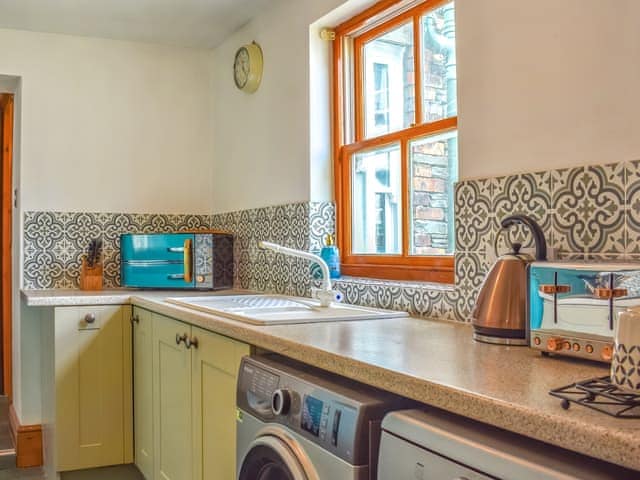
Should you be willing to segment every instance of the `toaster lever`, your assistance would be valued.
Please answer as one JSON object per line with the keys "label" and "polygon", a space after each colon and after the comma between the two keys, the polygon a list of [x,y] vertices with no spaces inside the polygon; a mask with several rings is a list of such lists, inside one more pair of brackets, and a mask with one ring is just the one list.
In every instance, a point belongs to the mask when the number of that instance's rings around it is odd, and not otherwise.
{"label": "toaster lever", "polygon": [[558,285],[548,284],[544,284],[539,286],[539,291],[546,294],[552,294],[567,293],[571,291],[571,285]]}
{"label": "toaster lever", "polygon": [[597,298],[604,299],[609,299],[621,297],[628,295],[628,290],[623,288],[597,288],[594,290],[594,294]]}

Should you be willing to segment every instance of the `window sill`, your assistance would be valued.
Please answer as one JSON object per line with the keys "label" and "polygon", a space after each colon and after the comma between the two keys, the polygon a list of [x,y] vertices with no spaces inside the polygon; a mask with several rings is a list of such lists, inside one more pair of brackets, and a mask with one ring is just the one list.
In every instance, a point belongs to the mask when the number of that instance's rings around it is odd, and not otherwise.
{"label": "window sill", "polygon": [[391,265],[362,263],[354,264],[341,264],[341,270],[344,275],[355,277],[361,277],[405,282],[428,282],[436,284],[454,285],[454,275],[453,262],[451,258],[448,262],[441,265]]}
{"label": "window sill", "polygon": [[374,278],[344,275],[339,278],[331,280],[332,282],[342,284],[377,286],[390,288],[394,287],[404,289],[410,288],[432,290],[447,292],[451,292],[455,291],[455,284],[420,281],[400,280],[393,280]]}

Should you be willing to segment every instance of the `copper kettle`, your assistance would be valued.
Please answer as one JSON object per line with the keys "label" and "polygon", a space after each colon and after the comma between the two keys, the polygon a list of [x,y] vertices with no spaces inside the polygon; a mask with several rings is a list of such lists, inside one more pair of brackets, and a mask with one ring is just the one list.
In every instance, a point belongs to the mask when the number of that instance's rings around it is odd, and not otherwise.
{"label": "copper kettle", "polygon": [[546,242],[541,228],[531,217],[524,215],[512,215],[503,219],[501,223],[502,228],[496,237],[494,246],[497,256],[497,245],[500,234],[507,231],[512,225],[523,224],[531,230],[535,243],[535,259],[531,256],[520,252],[522,244],[512,243],[510,252],[500,256],[493,265],[485,278],[478,295],[472,315],[472,323],[474,327],[474,338],[479,341],[490,343],[513,345],[527,345],[526,332],[527,267],[530,262],[546,260],[547,250]]}

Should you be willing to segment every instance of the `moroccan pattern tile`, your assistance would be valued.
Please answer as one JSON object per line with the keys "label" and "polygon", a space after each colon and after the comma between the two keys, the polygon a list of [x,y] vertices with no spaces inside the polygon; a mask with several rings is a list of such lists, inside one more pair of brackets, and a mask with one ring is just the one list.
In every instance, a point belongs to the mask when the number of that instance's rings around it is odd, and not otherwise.
{"label": "moroccan pattern tile", "polygon": [[[343,293],[348,303],[406,311],[418,316],[468,321],[481,284],[495,258],[494,243],[500,228],[499,221],[506,216],[517,213],[531,215],[541,226],[549,246],[555,248],[558,259],[640,259],[640,161],[564,169],[460,182],[455,189],[455,228],[456,236],[455,287],[424,283],[384,281],[346,277],[334,281],[334,287]],[[234,285],[240,288],[308,297],[313,283],[309,262],[258,248],[259,241],[264,240],[307,251],[319,251],[327,234],[335,233],[335,207],[330,202],[303,202],[285,205],[217,214],[213,216],[46,212],[27,212],[24,217],[24,287],[29,288],[77,288],[81,258],[91,238],[102,237],[104,244],[104,287],[119,286],[119,237],[121,233],[189,230],[216,228],[234,233]],[[531,237],[524,227],[510,229],[509,240],[531,246]],[[498,246],[501,253],[507,242],[503,239]]]}
{"label": "moroccan pattern tile", "polygon": [[[542,227],[543,231],[548,231],[551,226],[551,211],[550,172],[538,172],[497,178],[492,180],[492,208],[494,224],[497,233],[501,228],[500,221],[506,217],[516,214],[524,214],[530,216]],[[500,235],[498,245],[500,253],[508,249],[511,243],[519,243],[526,247],[533,247],[533,236],[523,224],[510,229],[508,235]]]}
{"label": "moroccan pattern tile", "polygon": [[112,288],[120,286],[120,235],[124,233],[141,233],[204,229],[209,228],[210,217],[205,215],[124,214],[120,213],[58,212],[44,212],[38,211],[24,213],[24,251],[23,266],[24,276],[23,287],[28,288],[77,288],[79,284],[79,275],[82,257],[85,253],[91,239],[100,238],[103,242],[103,283],[105,288]]}
{"label": "moroccan pattern tile", "polygon": [[[602,261],[640,259],[640,161],[571,168],[460,182],[456,189],[456,285],[461,304],[457,309],[466,318],[473,306],[474,298],[485,275],[494,259],[493,246],[487,247],[487,239],[499,232],[501,219],[511,214],[524,213],[534,218],[541,226],[549,247],[554,249],[558,260],[579,260]],[[526,247],[532,247],[531,237],[524,227],[510,229],[508,239],[512,242],[520,242]],[[499,253],[506,251],[507,246],[506,235],[500,235],[498,243]]]}
{"label": "moroccan pattern tile", "polygon": [[346,277],[334,281],[333,286],[343,294],[346,302],[350,304],[409,312],[410,314],[424,317],[463,321],[466,319],[464,310],[460,310],[459,293],[454,287],[435,284],[402,282],[375,280],[367,278],[358,278]]}
{"label": "moroccan pattern tile", "polygon": [[455,194],[455,213],[456,249],[463,251],[479,251],[487,249],[485,244],[490,244],[495,232],[495,226],[493,220],[491,185],[490,180],[463,181],[456,185]]}
{"label": "moroccan pattern tile", "polygon": [[640,254],[640,160],[626,163],[626,191],[625,202],[627,206],[626,225],[626,230],[625,253],[629,255],[636,255]]}
{"label": "moroccan pattern tile", "polygon": [[626,224],[625,213],[625,171],[624,164],[610,164],[609,165],[582,167],[552,171],[554,213],[553,218],[553,242],[561,251],[591,253],[625,254]]}
{"label": "moroccan pattern tile", "polygon": [[309,295],[311,287],[310,264],[303,260],[282,255],[259,247],[259,241],[267,241],[302,250],[311,250],[311,244],[326,233],[333,233],[333,204],[296,203],[284,205],[217,214],[212,216],[212,227],[233,233],[235,238],[234,247],[235,286],[240,288],[291,295]]}

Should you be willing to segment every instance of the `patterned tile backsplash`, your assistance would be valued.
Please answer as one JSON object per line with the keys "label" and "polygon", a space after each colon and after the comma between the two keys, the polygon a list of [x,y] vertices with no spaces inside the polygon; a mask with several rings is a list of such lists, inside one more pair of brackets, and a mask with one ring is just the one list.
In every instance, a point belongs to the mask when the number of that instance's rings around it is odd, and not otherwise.
{"label": "patterned tile backsplash", "polygon": [[[590,166],[465,181],[457,183],[455,195],[455,224],[456,240],[455,271],[456,285],[398,282],[346,277],[333,282],[349,303],[403,310],[419,315],[465,321],[469,318],[477,293],[486,273],[494,260],[493,245],[500,228],[499,223],[505,216],[518,213],[528,214],[540,223],[548,243],[561,259],[640,259],[640,161]],[[81,257],[91,238],[101,237],[104,243],[104,287],[119,287],[119,234],[216,228],[234,233],[235,285],[240,288],[287,294],[309,296],[311,285],[308,262],[259,249],[258,241],[265,240],[302,250],[319,251],[326,233],[335,233],[335,208],[330,202],[305,202],[211,215],[181,215],[47,212],[27,212],[24,217],[24,288],[77,288]],[[509,239],[531,247],[532,239],[523,226],[509,232]],[[498,245],[500,251],[504,251],[507,243],[503,235]]]}
{"label": "patterned tile backsplash", "polygon": [[[469,312],[483,278],[494,259],[493,245],[500,229],[499,221],[507,215],[519,213],[531,215],[541,226],[549,247],[555,249],[558,259],[623,260],[638,259],[640,234],[640,160],[602,165],[579,167],[460,182],[456,188],[456,284],[466,305],[463,310]],[[510,239],[531,247],[532,238],[523,226],[510,232]],[[500,253],[506,250],[506,242],[503,235],[498,243]]]}
{"label": "patterned tile backsplash", "polygon": [[334,204],[327,202],[309,202],[247,210],[213,215],[211,224],[213,228],[233,232],[235,236],[234,257],[236,276],[236,286],[240,288],[294,295],[309,296],[311,287],[308,262],[258,248],[258,242],[263,240],[277,243],[292,248],[310,251],[318,250],[322,247],[324,235],[335,232],[335,213]]}
{"label": "patterned tile backsplash", "polygon": [[87,248],[90,240],[94,238],[101,238],[103,242],[103,277],[105,289],[120,286],[120,234],[129,233],[170,232],[170,231],[204,229],[209,228],[210,215],[182,215],[60,212],[33,211],[24,213],[23,278],[23,288],[78,288],[81,259]]}

